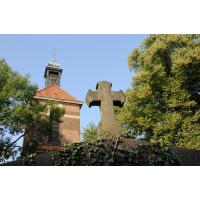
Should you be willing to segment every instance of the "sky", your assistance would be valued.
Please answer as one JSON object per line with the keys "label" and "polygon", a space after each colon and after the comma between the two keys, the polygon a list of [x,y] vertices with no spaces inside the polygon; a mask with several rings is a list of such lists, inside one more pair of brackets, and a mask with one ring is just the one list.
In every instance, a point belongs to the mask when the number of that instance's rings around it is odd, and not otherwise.
{"label": "sky", "polygon": [[[137,48],[148,35],[78,35],[36,35],[17,35],[12,35],[0,35],[0,58],[4,58],[9,65],[15,70],[24,75],[29,73],[31,82],[37,84],[40,89],[44,88],[45,81],[43,77],[45,68],[50,60],[52,60],[54,54],[57,63],[61,64],[63,71],[61,79],[61,88],[63,89],[79,100],[84,102],[88,89],[95,90],[97,82],[104,80],[112,83],[112,91],[127,90],[130,86],[133,73],[129,70],[127,60],[128,56],[134,48]],[[94,107],[88,108],[85,102],[81,109],[81,132],[91,121],[97,125],[100,119],[99,107]]]}
{"label": "sky", "polygon": [[[98,33],[200,33],[199,18],[199,7],[200,1],[195,0],[189,1],[161,1],[157,0],[151,1],[146,0],[134,1],[129,0],[121,1],[104,1],[81,0],[69,1],[61,0],[41,1],[37,0],[31,1],[22,0],[12,1],[1,1],[1,33]],[[134,188],[134,198],[156,200],[165,194],[164,199],[170,199],[172,195],[178,199],[198,199],[199,195],[198,189],[199,177],[198,168],[164,168],[140,167],[135,170],[131,168],[97,168],[93,167],[88,170],[82,167],[76,168],[60,168],[56,171],[52,168],[21,168],[9,167],[0,169],[1,183],[1,196],[8,198],[8,193],[10,198],[19,199],[17,195],[23,186],[25,195],[20,195],[21,200],[25,199],[27,195],[31,193],[31,200],[39,196],[43,198],[53,199],[66,197],[66,187],[68,191],[67,196],[76,199],[93,199],[94,194],[98,193],[97,200],[106,197],[117,199],[126,199],[133,196],[132,188]],[[64,68],[61,84],[62,88],[69,92],[81,100],[85,99],[88,88],[95,89],[96,81],[105,78],[113,82],[113,89],[117,90],[129,88],[133,71],[129,72],[127,64],[127,58],[132,49],[138,46],[146,36],[142,35],[75,36],[31,35],[27,36],[21,35],[5,36],[0,34],[0,57],[5,57],[10,66],[22,73],[30,73],[32,82],[37,83],[40,88],[44,87],[43,73],[45,67],[52,56],[52,49],[56,48],[56,59]],[[89,109],[84,105],[81,112],[81,127],[85,126],[90,121],[99,121],[99,111],[94,107]],[[10,180],[14,180],[14,187],[8,187]],[[96,76],[95,69],[102,72]],[[51,184],[57,181],[61,184]],[[99,187],[104,192],[99,193]]]}

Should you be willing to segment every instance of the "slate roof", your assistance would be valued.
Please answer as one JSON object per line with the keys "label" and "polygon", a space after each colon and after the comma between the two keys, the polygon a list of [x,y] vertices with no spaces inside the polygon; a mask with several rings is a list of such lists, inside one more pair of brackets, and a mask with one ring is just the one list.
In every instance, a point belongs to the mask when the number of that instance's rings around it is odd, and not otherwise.
{"label": "slate roof", "polygon": [[56,85],[52,85],[50,86],[45,88],[38,91],[37,91],[36,95],[36,99],[37,97],[41,98],[47,98],[55,100],[59,100],[68,101],[78,102],[80,103],[82,102],[78,100],[74,97]]}

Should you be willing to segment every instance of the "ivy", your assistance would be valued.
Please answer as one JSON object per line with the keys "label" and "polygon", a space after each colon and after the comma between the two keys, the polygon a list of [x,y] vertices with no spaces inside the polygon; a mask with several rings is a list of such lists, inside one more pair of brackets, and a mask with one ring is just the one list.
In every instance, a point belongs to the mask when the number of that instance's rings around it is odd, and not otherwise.
{"label": "ivy", "polygon": [[129,138],[121,137],[116,139],[102,140],[98,140],[91,143],[87,143],[83,142],[78,144],[72,144],[66,147],[64,151],[59,151],[53,158],[54,165],[61,166],[135,166],[139,165],[142,166],[146,166],[153,165],[151,166],[174,165],[180,165],[180,157],[175,150],[168,146],[162,146],[159,144],[154,144],[146,142],[137,141]]}

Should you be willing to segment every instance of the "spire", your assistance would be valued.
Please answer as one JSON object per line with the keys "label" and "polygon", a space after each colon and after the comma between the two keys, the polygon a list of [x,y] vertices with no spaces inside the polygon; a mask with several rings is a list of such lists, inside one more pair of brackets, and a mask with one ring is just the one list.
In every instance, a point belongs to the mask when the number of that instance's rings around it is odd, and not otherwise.
{"label": "spire", "polygon": [[53,57],[51,61],[49,62],[48,63],[48,67],[57,68],[57,69],[61,69],[61,65],[57,63],[56,64],[55,55],[53,52]]}

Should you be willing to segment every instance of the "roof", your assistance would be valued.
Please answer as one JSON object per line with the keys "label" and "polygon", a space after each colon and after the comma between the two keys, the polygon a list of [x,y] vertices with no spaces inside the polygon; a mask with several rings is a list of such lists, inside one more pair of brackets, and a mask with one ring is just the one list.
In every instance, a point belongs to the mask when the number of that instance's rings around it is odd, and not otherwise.
{"label": "roof", "polygon": [[53,58],[52,61],[51,60],[48,64],[48,66],[56,69],[60,69],[61,67],[61,65],[57,63],[56,62],[55,58]]}
{"label": "roof", "polygon": [[81,103],[81,102],[71,95],[56,85],[52,85],[50,86],[49,86],[45,88],[38,91],[37,91],[36,95],[36,99],[37,97],[40,98],[45,98],[45,99],[47,98],[53,100],[69,101],[74,102]]}

